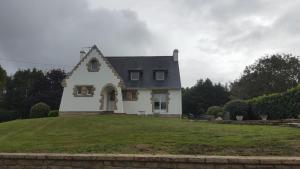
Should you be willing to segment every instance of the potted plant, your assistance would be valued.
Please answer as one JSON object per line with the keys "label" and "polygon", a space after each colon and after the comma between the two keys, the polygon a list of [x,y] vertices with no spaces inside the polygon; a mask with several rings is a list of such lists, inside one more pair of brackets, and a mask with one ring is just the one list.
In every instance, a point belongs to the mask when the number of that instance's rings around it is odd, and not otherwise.
{"label": "potted plant", "polygon": [[239,120],[239,121],[243,120],[246,115],[247,117],[247,112],[249,108],[248,104],[247,102],[243,100],[238,100],[238,99],[236,100],[232,100],[226,103],[224,106],[225,111],[229,112],[230,114],[230,118],[233,120]]}
{"label": "potted plant", "polygon": [[219,112],[218,112],[216,116],[216,120],[218,121],[223,120],[224,112],[224,110],[223,110]]}
{"label": "potted plant", "polygon": [[266,121],[268,117],[269,116],[265,113],[260,113],[260,118],[264,121]]}
{"label": "potted plant", "polygon": [[237,112],[236,115],[236,120],[241,121],[242,121],[244,117],[247,113],[246,111],[239,111],[241,112]]}

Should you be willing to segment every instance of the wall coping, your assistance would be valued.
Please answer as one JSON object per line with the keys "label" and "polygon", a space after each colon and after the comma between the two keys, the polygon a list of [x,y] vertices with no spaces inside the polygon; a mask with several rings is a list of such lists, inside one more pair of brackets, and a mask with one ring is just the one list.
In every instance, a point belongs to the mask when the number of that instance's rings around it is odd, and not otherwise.
{"label": "wall coping", "polygon": [[136,154],[66,154],[44,153],[0,153],[0,159],[4,160],[5,159],[16,159],[39,160],[69,160],[92,161],[129,161],[152,162],[163,162],[186,163],[201,163],[208,164],[212,163],[217,164],[253,164],[276,165],[300,165],[300,157],[263,156],[215,156],[193,155],[158,155]]}

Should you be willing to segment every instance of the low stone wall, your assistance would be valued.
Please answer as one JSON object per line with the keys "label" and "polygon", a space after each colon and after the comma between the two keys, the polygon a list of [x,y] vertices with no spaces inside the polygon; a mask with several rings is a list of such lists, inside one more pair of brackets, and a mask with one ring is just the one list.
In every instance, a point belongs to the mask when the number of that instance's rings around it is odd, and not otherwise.
{"label": "low stone wall", "polygon": [[[285,126],[298,127],[297,124],[300,124],[300,119],[283,119],[281,120],[245,120],[241,121],[233,120],[222,120],[218,121],[216,120],[210,122],[225,124],[238,124],[255,125],[278,125]],[[293,125],[294,124],[296,125]]]}
{"label": "low stone wall", "polygon": [[228,156],[196,156],[174,155],[113,155],[105,154],[107,155],[99,154],[15,154],[0,153],[0,169],[120,169],[124,168],[129,169],[148,169],[152,168],[165,169],[300,169],[300,157],[250,157]]}

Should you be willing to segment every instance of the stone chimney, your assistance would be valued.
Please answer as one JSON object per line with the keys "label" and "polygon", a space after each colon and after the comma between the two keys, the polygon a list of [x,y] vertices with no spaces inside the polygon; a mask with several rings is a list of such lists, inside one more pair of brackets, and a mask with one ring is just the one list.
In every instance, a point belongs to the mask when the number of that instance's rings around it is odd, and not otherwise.
{"label": "stone chimney", "polygon": [[82,59],[86,54],[87,53],[83,50],[81,50],[80,53],[80,60],[82,60]]}
{"label": "stone chimney", "polygon": [[174,49],[173,54],[173,58],[175,62],[178,62],[178,53],[179,53],[178,49]]}

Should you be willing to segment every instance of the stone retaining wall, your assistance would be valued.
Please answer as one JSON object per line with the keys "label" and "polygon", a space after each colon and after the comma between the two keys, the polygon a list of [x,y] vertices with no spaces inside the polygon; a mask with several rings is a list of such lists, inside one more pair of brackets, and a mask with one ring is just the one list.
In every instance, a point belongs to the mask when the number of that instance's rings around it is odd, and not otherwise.
{"label": "stone retaining wall", "polygon": [[163,169],[300,169],[300,157],[250,157],[228,156],[196,156],[174,155],[125,155],[93,154],[15,154],[0,153],[0,169],[124,169],[148,169],[152,168]]}

